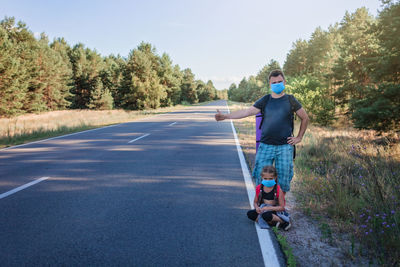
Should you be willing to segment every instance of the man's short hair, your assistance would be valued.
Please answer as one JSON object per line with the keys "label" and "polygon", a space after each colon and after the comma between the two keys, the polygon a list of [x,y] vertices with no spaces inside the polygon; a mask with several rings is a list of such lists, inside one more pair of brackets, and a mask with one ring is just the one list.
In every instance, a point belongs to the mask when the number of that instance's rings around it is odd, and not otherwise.
{"label": "man's short hair", "polygon": [[269,81],[271,77],[277,77],[281,75],[285,81],[285,77],[284,74],[282,70],[277,69],[272,71],[271,71],[268,78]]}

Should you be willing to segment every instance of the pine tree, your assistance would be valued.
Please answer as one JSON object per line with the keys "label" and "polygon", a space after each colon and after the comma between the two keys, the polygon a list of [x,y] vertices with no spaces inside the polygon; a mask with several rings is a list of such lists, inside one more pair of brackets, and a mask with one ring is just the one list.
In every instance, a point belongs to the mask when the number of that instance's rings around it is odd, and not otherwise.
{"label": "pine tree", "polygon": [[104,62],[106,67],[101,71],[99,75],[101,78],[104,88],[110,92],[114,101],[114,107],[121,107],[122,96],[121,91],[121,84],[123,77],[123,71],[125,67],[126,61],[120,56],[114,56],[112,55],[105,58]]}
{"label": "pine tree", "polygon": [[362,99],[365,94],[365,88],[373,82],[372,75],[373,70],[376,66],[375,62],[377,55],[377,51],[379,46],[376,34],[372,29],[377,22],[368,12],[364,7],[356,10],[353,14],[346,13],[341,23],[340,33],[344,41],[340,44],[340,55],[333,69],[335,78],[340,87],[338,91],[334,93],[337,99],[342,105],[346,107],[350,99]]}
{"label": "pine tree", "polygon": [[0,22],[0,116],[10,116],[23,113],[31,80],[31,76],[32,62],[28,60],[30,57],[29,45],[26,43],[34,41],[33,35],[27,30],[26,25],[20,22],[15,26],[15,18],[6,18]]}
{"label": "pine tree", "polygon": [[287,55],[284,65],[284,71],[286,75],[290,76],[294,76],[301,75],[307,72],[307,56],[308,42],[300,39],[296,41],[296,42],[292,44],[292,48]]}
{"label": "pine tree", "polygon": [[181,90],[183,79],[183,73],[180,68],[179,65],[175,65],[173,68],[173,73],[172,75],[174,80],[173,90],[172,90],[170,95],[168,96],[170,97],[173,104],[176,105],[181,103],[182,92]]}
{"label": "pine tree", "polygon": [[167,93],[161,84],[158,75],[159,68],[157,56],[154,54],[155,50],[148,44],[143,43],[136,49],[135,49],[130,53],[126,67],[123,74],[122,89],[123,93],[122,106],[127,109],[139,109],[158,108],[160,105],[160,100],[166,97]]}
{"label": "pine tree", "polygon": [[185,102],[193,104],[198,102],[198,97],[196,89],[195,78],[193,77],[195,77],[190,68],[188,68],[183,70],[183,77],[181,87],[181,102]]}
{"label": "pine tree", "polygon": [[180,94],[180,88],[182,77],[175,75],[175,71],[173,65],[172,67],[172,62],[168,54],[164,53],[163,54],[160,59],[159,64],[159,71],[158,75],[160,79],[160,83],[163,87],[166,93],[166,97],[161,100],[161,106],[169,106],[177,104],[176,96]]}
{"label": "pine tree", "polygon": [[72,66],[74,87],[71,90],[74,96],[73,102],[71,106],[78,109],[84,109],[89,107],[90,99],[92,92],[95,88],[92,86],[97,83],[93,81],[99,76],[101,71],[105,68],[105,64],[103,60],[99,54],[95,51],[85,48],[83,44],[76,44],[70,52],[69,55]]}
{"label": "pine tree", "polygon": [[70,105],[70,101],[66,100],[70,97],[69,89],[71,88],[71,81],[72,71],[70,68],[70,64],[67,64],[59,53],[48,46],[48,37],[42,34],[40,39],[37,43],[37,53],[36,64],[38,68],[36,73],[33,74],[32,79],[30,103],[30,111],[38,112],[48,110],[54,110],[63,109]]}
{"label": "pine tree", "polygon": [[269,82],[268,77],[270,73],[272,70],[281,69],[279,62],[273,59],[271,59],[269,63],[262,68],[258,73],[256,77],[256,79],[260,81],[261,82],[263,86],[268,87]]}
{"label": "pine tree", "polygon": [[93,82],[90,100],[88,107],[91,109],[102,110],[111,110],[113,107],[113,99],[111,93],[108,89],[103,89],[103,84],[100,77],[96,78],[92,80],[92,84]]}
{"label": "pine tree", "polygon": [[196,80],[195,82],[196,86],[196,90],[198,95],[199,102],[204,102],[208,100],[208,93],[206,88],[206,84],[204,82],[200,80]]}
{"label": "pine tree", "polygon": [[232,83],[229,88],[227,94],[228,92],[228,99],[232,101],[239,101],[239,98],[238,93],[239,95],[238,89],[235,83]]}
{"label": "pine tree", "polygon": [[383,10],[379,14],[377,27],[376,29],[381,50],[378,57],[378,67],[374,71],[376,81],[383,81],[392,82],[398,84],[400,83],[400,16],[400,2],[392,3],[394,2],[390,2],[385,5]]}
{"label": "pine tree", "polygon": [[71,92],[74,84],[73,80],[73,76],[72,65],[70,60],[69,55],[71,48],[65,40],[64,38],[59,38],[50,43],[50,48],[58,54],[56,62],[57,66],[56,67],[58,73],[57,78],[59,82],[58,87],[58,91],[60,95],[59,99],[56,104],[56,109],[62,109],[69,108],[72,103],[73,96]]}

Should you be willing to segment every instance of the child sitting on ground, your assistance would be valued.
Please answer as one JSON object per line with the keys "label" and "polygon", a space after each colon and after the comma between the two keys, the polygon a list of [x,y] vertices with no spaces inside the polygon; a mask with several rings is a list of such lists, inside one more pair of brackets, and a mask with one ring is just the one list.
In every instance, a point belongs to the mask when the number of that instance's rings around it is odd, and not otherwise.
{"label": "child sitting on ground", "polygon": [[274,166],[265,166],[261,173],[262,183],[256,187],[256,191],[257,193],[254,200],[254,205],[255,209],[247,211],[247,215],[249,219],[259,222],[261,227],[261,221],[263,220],[268,223],[268,225],[277,227],[285,230],[286,232],[291,226],[290,221],[288,215],[285,211],[285,201],[283,192],[280,187],[277,183],[277,172]]}

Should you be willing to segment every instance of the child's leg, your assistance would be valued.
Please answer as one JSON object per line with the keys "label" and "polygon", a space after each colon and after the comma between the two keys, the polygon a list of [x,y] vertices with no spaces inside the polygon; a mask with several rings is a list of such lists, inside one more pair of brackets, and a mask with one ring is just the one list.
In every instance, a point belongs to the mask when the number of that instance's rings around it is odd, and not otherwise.
{"label": "child's leg", "polygon": [[256,221],[258,216],[258,214],[256,210],[254,208],[253,210],[249,210],[247,213],[248,218],[254,221]]}
{"label": "child's leg", "polygon": [[275,222],[283,223],[284,221],[278,216],[274,214],[272,216],[272,220],[270,221]]}
{"label": "child's leg", "polygon": [[271,211],[267,211],[262,214],[262,218],[268,223],[273,225],[278,222],[283,223],[283,220]]}

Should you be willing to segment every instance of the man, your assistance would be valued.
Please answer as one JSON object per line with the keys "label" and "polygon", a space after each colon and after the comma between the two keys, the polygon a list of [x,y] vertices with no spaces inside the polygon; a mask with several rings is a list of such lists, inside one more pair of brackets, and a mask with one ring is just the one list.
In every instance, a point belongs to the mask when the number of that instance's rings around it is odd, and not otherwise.
{"label": "man", "polygon": [[[309,119],[306,112],[295,98],[291,96],[292,101],[284,92],[286,81],[282,70],[274,70],[269,75],[269,82],[272,92],[270,96],[266,95],[255,102],[253,106],[247,109],[240,110],[227,114],[221,114],[218,109],[215,118],[218,121],[229,119],[239,119],[259,114],[264,106],[264,120],[262,126],[261,140],[256,157],[256,160],[253,172],[253,176],[257,186],[260,182],[260,174],[263,167],[267,165],[273,165],[274,161],[278,174],[278,182],[284,193],[290,191],[290,185],[293,175],[293,161],[294,145],[298,144],[302,139],[307,127]],[[292,119],[293,121],[292,106],[297,116],[302,120],[297,137],[292,136],[293,128]]]}

